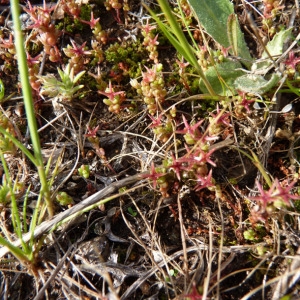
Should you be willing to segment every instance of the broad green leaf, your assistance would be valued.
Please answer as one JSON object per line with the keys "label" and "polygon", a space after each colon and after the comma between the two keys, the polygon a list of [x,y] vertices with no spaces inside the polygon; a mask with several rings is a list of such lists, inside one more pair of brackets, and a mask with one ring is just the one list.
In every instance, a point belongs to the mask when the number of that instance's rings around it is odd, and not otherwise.
{"label": "broad green leaf", "polygon": [[[290,29],[283,30],[275,34],[272,40],[267,43],[266,47],[270,55],[275,58],[279,56],[283,53],[283,45],[286,39],[291,36],[291,31],[292,33],[293,28],[288,28]],[[264,51],[261,58],[266,60],[262,62],[256,63],[258,64],[253,64],[252,69],[255,71],[259,69],[265,69],[269,67],[272,63],[266,51]]]}
{"label": "broad green leaf", "polygon": [[[240,70],[236,70],[242,68],[241,64],[236,61],[228,61],[211,67],[204,73],[207,79],[213,88],[215,92],[219,95],[226,96],[231,96],[236,94],[234,83],[236,79],[244,74],[244,72]],[[200,87],[203,92],[207,92],[207,91],[202,81],[200,81]]]}
{"label": "broad green leaf", "polygon": [[273,73],[270,79],[267,80],[263,77],[259,75],[251,74],[245,75],[240,77],[235,80],[234,85],[236,89],[244,92],[251,93],[255,93],[262,94],[268,91],[272,88],[278,83],[280,79],[280,75],[276,73]]}
{"label": "broad green leaf", "polygon": [[[235,32],[227,34],[227,25],[230,15],[234,14],[233,4],[228,0],[189,0],[190,5],[194,11],[195,15],[197,16],[200,23],[205,29],[208,34],[211,35],[214,40],[225,48],[231,47],[236,47],[230,43],[228,36],[237,35],[233,38],[236,40],[237,50],[237,55],[245,60],[245,65],[249,66],[252,59],[248,48],[245,42],[243,34],[240,29],[239,24],[235,23],[231,23],[231,25],[235,26]],[[234,54],[233,50],[229,49],[230,53]]]}
{"label": "broad green leaf", "polygon": [[[278,56],[282,54],[283,49],[283,45],[286,39],[291,36],[291,33],[293,29],[293,27],[290,28],[285,30],[283,30],[275,34],[272,40],[267,43],[266,47],[269,52],[272,56]],[[262,58],[269,58],[265,50],[262,55]]]}

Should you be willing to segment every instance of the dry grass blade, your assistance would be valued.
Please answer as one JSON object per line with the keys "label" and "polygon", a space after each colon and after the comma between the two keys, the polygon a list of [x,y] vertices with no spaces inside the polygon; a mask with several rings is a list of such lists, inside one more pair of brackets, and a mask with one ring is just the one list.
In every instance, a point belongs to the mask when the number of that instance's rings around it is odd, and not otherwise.
{"label": "dry grass blade", "polygon": [[65,254],[61,259],[59,263],[55,268],[48,279],[47,282],[45,282],[43,286],[39,291],[35,297],[34,300],[38,300],[43,299],[44,296],[47,289],[53,280],[55,280],[55,279],[57,275],[60,271],[65,263],[66,260],[70,253],[72,252],[73,248],[74,247],[70,247]]}
{"label": "dry grass blade", "polygon": [[[270,280],[264,284],[256,288],[242,297],[241,300],[246,300],[250,298],[256,294],[257,293],[264,289],[265,289],[270,286],[279,281],[284,277],[286,277],[286,274],[283,274],[283,275],[276,277]],[[299,273],[299,269],[298,269],[291,271],[288,275],[290,276],[295,275]],[[277,299],[281,299],[279,298],[274,298],[274,300]]]}
{"label": "dry grass blade", "polygon": [[290,292],[299,281],[300,277],[300,248],[298,248],[296,255],[292,257],[292,261],[288,268],[285,272],[280,278],[274,289],[272,300],[279,299]]}

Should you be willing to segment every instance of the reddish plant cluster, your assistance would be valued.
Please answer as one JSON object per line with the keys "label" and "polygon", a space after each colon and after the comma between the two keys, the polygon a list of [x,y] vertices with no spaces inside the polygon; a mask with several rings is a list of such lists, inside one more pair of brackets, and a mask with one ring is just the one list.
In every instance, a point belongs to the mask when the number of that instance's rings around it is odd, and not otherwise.
{"label": "reddish plant cluster", "polygon": [[156,118],[150,115],[149,116],[150,120],[151,118],[152,124],[148,127],[151,128],[152,128],[154,134],[156,134],[156,135],[160,141],[164,143],[165,142],[169,139],[173,132],[172,119],[173,118],[169,115],[167,115],[166,119],[163,123],[162,117],[163,119],[163,113],[162,113]]}
{"label": "reddish plant cluster", "polygon": [[210,136],[206,134],[202,134],[199,129],[199,127],[203,122],[205,120],[201,120],[195,124],[191,125],[187,122],[186,118],[183,116],[184,129],[182,130],[177,130],[176,133],[180,134],[184,134],[184,138],[187,144],[189,145],[193,145],[199,142],[201,145],[205,145],[207,141],[208,142],[217,140],[219,138],[216,136]]}
{"label": "reddish plant cluster", "polygon": [[40,89],[40,85],[41,85],[38,79],[39,68],[40,60],[40,55],[39,55],[35,57],[31,57],[27,52],[27,61],[29,72],[29,79],[31,86],[33,90],[37,91]]}
{"label": "reddish plant cluster", "polygon": [[146,67],[146,72],[142,72],[142,80],[140,84],[137,80],[133,80],[129,83],[131,83],[132,87],[136,89],[138,94],[142,95],[143,99],[147,106],[147,108],[150,114],[153,115],[159,110],[160,104],[164,102],[166,94],[165,85],[162,72],[162,64],[155,64],[151,69]]}
{"label": "reddish plant cluster", "polygon": [[239,97],[238,95],[235,107],[235,113],[237,117],[242,117],[246,114],[244,113],[248,114],[251,113],[251,107],[250,107],[255,101],[252,97],[247,95],[247,93],[240,91],[238,91]]}
{"label": "reddish plant cluster", "polygon": [[100,18],[95,19],[94,16],[93,12],[91,12],[91,17],[90,21],[87,21],[80,19],[81,22],[86,24],[89,25],[96,40],[97,41],[93,41],[92,43],[92,47],[96,52],[96,48],[93,44],[97,44],[98,48],[102,48],[98,46],[100,45],[98,44],[106,44],[107,42],[108,37],[107,33],[103,30],[102,31],[102,27],[99,22]]}
{"label": "reddish plant cluster", "polygon": [[288,206],[290,206],[291,205],[290,200],[299,200],[300,196],[294,195],[290,192],[293,188],[297,181],[293,181],[293,182],[284,187],[280,183],[276,177],[271,187],[267,191],[263,189],[259,182],[255,182],[259,192],[259,195],[255,197],[251,197],[251,200],[254,200],[259,202],[264,210],[269,204],[281,202]]}
{"label": "reddish plant cluster", "polygon": [[100,140],[98,136],[97,137],[97,132],[99,129],[99,124],[98,126],[94,128],[89,128],[91,127],[87,126],[87,132],[85,135],[90,143],[91,143],[94,150],[97,155],[101,160],[103,164],[115,174],[115,172],[111,165],[109,163],[105,155],[105,150],[101,147],[100,146]]}
{"label": "reddish plant cluster", "polygon": [[79,18],[81,10],[80,4],[73,0],[62,0],[62,7],[63,11],[72,16],[75,18]]}
{"label": "reddish plant cluster", "polygon": [[293,181],[293,182],[284,186],[281,182],[276,178],[271,186],[268,190],[264,190],[260,183],[256,182],[257,187],[259,195],[254,197],[250,197],[250,199],[255,201],[259,205],[252,209],[250,221],[251,219],[252,224],[256,224],[257,221],[261,221],[265,223],[268,229],[268,218],[272,213],[276,207],[281,207],[284,205],[291,206],[291,200],[300,200],[300,196],[292,194],[292,190],[297,181]]}
{"label": "reddish plant cluster", "polygon": [[184,295],[185,299],[190,300],[200,300],[202,299],[202,295],[200,295],[198,291],[195,283],[193,283],[192,288],[189,294]]}
{"label": "reddish plant cluster", "polygon": [[33,24],[27,28],[32,28],[37,30],[38,34],[37,38],[43,45],[45,53],[49,55],[49,59],[54,62],[60,61],[60,52],[57,46],[57,42],[60,35],[59,29],[58,31],[52,22],[51,17],[51,12],[55,9],[56,5],[52,6],[47,5],[45,1],[43,7],[36,6],[32,6],[28,0],[28,8],[23,9],[30,15]]}
{"label": "reddish plant cluster", "polygon": [[2,39],[2,43],[0,45],[1,48],[3,48],[7,49],[8,52],[13,55],[16,53],[14,44],[13,40],[13,36],[14,35],[10,34],[8,39]]}
{"label": "reddish plant cluster", "polygon": [[86,56],[90,55],[92,51],[87,51],[85,48],[86,42],[85,42],[80,46],[79,46],[74,42],[76,41],[71,40],[71,42],[72,46],[68,44],[67,48],[64,48],[63,50],[65,54],[69,59],[69,61],[70,67],[74,69],[74,73],[76,74],[83,70],[84,69],[84,65],[86,62]]}
{"label": "reddish plant cluster", "polygon": [[109,98],[107,98],[103,100],[104,104],[108,105],[109,109],[110,112],[119,113],[120,113],[121,107],[121,105],[126,98],[126,95],[124,91],[115,92],[111,84],[111,82],[109,82],[109,85],[104,92],[102,91],[97,91],[101,94]]}
{"label": "reddish plant cluster", "polygon": [[269,19],[274,18],[276,15],[277,11],[285,7],[283,6],[285,5],[280,5],[280,2],[282,1],[274,0],[263,0],[264,7],[263,14],[264,18]]}
{"label": "reddish plant cluster", "polygon": [[151,26],[149,23],[149,19],[147,19],[147,21],[146,25],[142,26],[142,34],[144,38],[143,44],[149,52],[149,58],[155,62],[157,65],[158,61],[158,56],[157,45],[160,43],[156,40],[158,39],[158,34],[154,35],[154,31],[156,28],[156,26]]}
{"label": "reddish plant cluster", "polygon": [[286,67],[287,65],[286,73],[287,73],[289,77],[293,78],[297,70],[297,65],[298,65],[300,61],[300,57],[296,57],[294,51],[291,51],[290,50],[288,59],[285,62]]}
{"label": "reddish plant cluster", "polygon": [[115,9],[116,14],[115,18],[117,22],[121,24],[122,22],[120,16],[121,9],[123,9],[124,14],[126,15],[126,14],[129,10],[128,0],[105,0],[104,4],[107,10]]}
{"label": "reddish plant cluster", "polygon": [[[209,150],[209,143],[218,137],[211,137],[201,133],[198,127],[202,124],[203,120],[202,120],[194,125],[189,124],[183,115],[184,125],[185,125],[184,129],[176,132],[177,133],[181,133],[187,135],[186,142],[192,144],[196,144],[191,150],[186,144],[186,154],[178,159],[172,154],[170,159],[165,160],[162,167],[155,169],[153,162],[151,166],[151,171],[149,175],[144,176],[153,181],[153,187],[156,188],[158,182],[161,192],[165,195],[167,195],[167,190],[170,186],[169,183],[173,182],[175,187],[179,188],[178,183],[185,183],[190,185],[196,192],[206,188],[214,188],[215,184],[212,175],[212,168],[209,171],[208,164],[216,168],[215,162],[210,158],[214,151],[213,149]],[[153,117],[153,124],[157,123],[160,124],[161,115],[156,121]],[[174,181],[178,182],[175,185]],[[172,175],[170,179],[170,175]]]}
{"label": "reddish plant cluster", "polygon": [[178,63],[179,71],[180,81],[182,82],[184,86],[187,90],[188,92],[192,92],[191,91],[188,81],[188,76],[186,72],[186,68],[189,64],[190,63],[185,63],[182,58],[182,61],[176,60],[177,65]]}

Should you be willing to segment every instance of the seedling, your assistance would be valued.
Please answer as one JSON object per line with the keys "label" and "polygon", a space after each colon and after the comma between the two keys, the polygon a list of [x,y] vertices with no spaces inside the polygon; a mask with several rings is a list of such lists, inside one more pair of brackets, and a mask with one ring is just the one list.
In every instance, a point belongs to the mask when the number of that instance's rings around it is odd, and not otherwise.
{"label": "seedling", "polygon": [[131,215],[131,216],[136,217],[137,216],[137,212],[135,211],[130,207],[129,206],[128,211]]}
{"label": "seedling", "polygon": [[69,205],[73,203],[73,201],[72,197],[71,197],[65,192],[59,192],[56,196],[56,201],[60,203],[58,204],[65,206],[65,205]]}
{"label": "seedling", "polygon": [[79,175],[85,178],[85,179],[89,178],[90,174],[90,169],[88,165],[81,165],[81,166],[78,170]]}

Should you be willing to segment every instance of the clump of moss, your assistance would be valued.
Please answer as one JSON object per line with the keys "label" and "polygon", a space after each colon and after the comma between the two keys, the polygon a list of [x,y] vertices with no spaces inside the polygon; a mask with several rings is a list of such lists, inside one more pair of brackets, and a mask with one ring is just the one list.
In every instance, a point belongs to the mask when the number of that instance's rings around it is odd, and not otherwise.
{"label": "clump of moss", "polygon": [[297,212],[300,212],[300,200],[296,200],[295,202],[294,200],[294,206]]}
{"label": "clump of moss", "polygon": [[91,7],[88,5],[83,5],[81,8],[80,15],[80,19],[82,20],[89,21],[91,18]]}
{"label": "clump of moss", "polygon": [[73,33],[80,32],[85,28],[86,28],[90,27],[79,20],[88,21],[89,21],[91,17],[91,9],[90,5],[82,5],[80,9],[80,14],[79,19],[67,14],[65,14],[64,18],[54,27],[59,30],[63,30],[69,33]]}
{"label": "clump of moss", "polygon": [[112,70],[116,72],[117,70],[118,72],[122,71],[122,75],[127,77],[134,78],[140,76],[141,70],[140,66],[146,64],[145,58],[148,53],[144,50],[140,41],[135,42],[131,42],[115,43],[110,46],[105,52],[106,60],[113,64]]}

